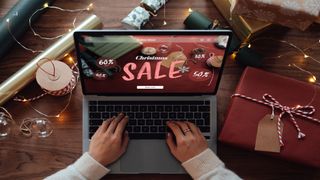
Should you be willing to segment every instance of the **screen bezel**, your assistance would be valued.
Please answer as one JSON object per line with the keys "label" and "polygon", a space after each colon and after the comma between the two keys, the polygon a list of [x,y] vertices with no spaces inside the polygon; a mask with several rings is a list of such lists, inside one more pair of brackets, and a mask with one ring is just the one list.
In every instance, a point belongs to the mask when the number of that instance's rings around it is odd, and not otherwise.
{"label": "screen bezel", "polygon": [[[195,96],[202,95],[216,95],[220,84],[221,78],[226,60],[228,49],[230,45],[232,36],[232,30],[82,30],[74,32],[74,39],[76,52],[78,61],[78,65],[80,72],[80,79],[82,87],[82,91],[84,95],[91,95],[108,96],[112,95],[123,96],[163,96],[161,95],[170,96],[187,96],[191,95]],[[103,36],[108,35],[191,35],[189,36],[196,35],[214,35],[216,36],[221,35],[225,35],[229,36],[227,45],[223,59],[222,65],[219,73],[216,85],[212,93],[208,92],[208,93],[197,92],[193,93],[166,93],[168,92],[160,93],[143,93],[145,92],[137,93],[98,93],[91,93],[87,91],[84,81],[84,77],[81,64],[80,57],[79,49],[78,40],[81,35]]]}

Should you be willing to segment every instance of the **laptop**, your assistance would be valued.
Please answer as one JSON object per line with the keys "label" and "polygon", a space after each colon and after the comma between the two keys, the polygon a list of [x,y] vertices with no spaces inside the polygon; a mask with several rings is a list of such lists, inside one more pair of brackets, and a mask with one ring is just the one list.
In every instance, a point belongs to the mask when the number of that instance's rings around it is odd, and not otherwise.
{"label": "laptop", "polygon": [[231,31],[225,30],[202,30],[196,31],[174,30],[141,30],[137,31],[117,30],[96,30],[92,31],[79,31],[74,33],[75,44],[83,93],[83,152],[87,151],[92,136],[99,126],[104,120],[117,115],[121,112],[130,117],[126,128],[129,133],[130,141],[126,153],[116,162],[110,165],[111,173],[132,174],[148,173],[171,174],[185,173],[179,162],[171,155],[165,141],[166,134],[169,130],[166,125],[166,121],[170,120],[187,121],[194,123],[198,126],[207,140],[210,148],[216,152],[217,134],[217,105],[216,94],[221,76],[227,49],[231,39]]}

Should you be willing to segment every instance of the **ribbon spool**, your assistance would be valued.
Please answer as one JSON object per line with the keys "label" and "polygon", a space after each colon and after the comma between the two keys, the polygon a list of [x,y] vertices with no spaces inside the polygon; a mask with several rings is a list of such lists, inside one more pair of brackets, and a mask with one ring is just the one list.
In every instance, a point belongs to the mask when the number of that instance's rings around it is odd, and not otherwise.
{"label": "ribbon spool", "polygon": [[41,65],[38,69],[36,73],[36,80],[40,87],[48,94],[55,96],[63,96],[69,93],[75,88],[76,84],[76,77],[74,76],[72,71],[68,65],[60,61],[53,60],[45,63]]}
{"label": "ribbon spool", "polygon": [[185,19],[184,23],[187,28],[190,29],[202,29],[206,30],[208,29],[212,29],[213,25],[213,21],[211,20],[207,17],[196,11],[192,11],[189,16]]}

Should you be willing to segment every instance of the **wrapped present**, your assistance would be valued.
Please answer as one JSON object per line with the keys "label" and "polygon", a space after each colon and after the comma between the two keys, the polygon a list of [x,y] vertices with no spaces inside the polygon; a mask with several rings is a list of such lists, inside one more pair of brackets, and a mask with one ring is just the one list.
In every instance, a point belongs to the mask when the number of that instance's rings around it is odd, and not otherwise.
{"label": "wrapped present", "polygon": [[276,23],[282,25],[292,28],[296,28],[302,30],[306,29],[315,21],[316,21],[320,14],[320,0],[234,0],[232,6],[232,13],[235,14],[263,21],[268,22]]}
{"label": "wrapped present", "polygon": [[148,11],[153,13],[156,14],[157,12],[168,0],[142,0],[140,3],[142,7],[143,7]]}
{"label": "wrapped present", "polygon": [[236,15],[235,14],[231,14],[231,5],[234,4],[234,0],[213,0],[214,3],[218,9],[224,17],[228,22],[237,36],[242,40],[244,41],[258,34],[268,27],[270,27],[272,23],[268,23],[261,21],[259,21],[254,19]]}
{"label": "wrapped present", "polygon": [[129,29],[140,29],[149,21],[150,17],[150,15],[148,11],[142,7],[138,6],[139,7],[134,8],[122,21],[124,28]]}
{"label": "wrapped present", "polygon": [[320,130],[320,88],[314,85],[253,68],[247,67],[242,76],[235,93],[232,97],[230,107],[221,132],[219,136],[219,140],[225,143],[253,151],[262,152],[266,154],[296,162],[320,168],[320,140],[319,136]]}

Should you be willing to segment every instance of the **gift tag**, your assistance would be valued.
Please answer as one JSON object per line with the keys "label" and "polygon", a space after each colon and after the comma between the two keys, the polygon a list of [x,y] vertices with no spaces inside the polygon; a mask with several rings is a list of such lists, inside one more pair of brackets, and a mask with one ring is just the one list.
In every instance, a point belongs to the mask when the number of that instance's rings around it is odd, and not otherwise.
{"label": "gift tag", "polygon": [[[267,114],[264,118],[259,121],[257,132],[255,145],[255,149],[256,151],[275,152],[279,153],[280,151],[280,147],[279,138],[277,130],[277,122],[278,116],[274,116],[274,117],[272,120],[270,114]],[[281,121],[281,134],[283,129],[283,124]]]}

